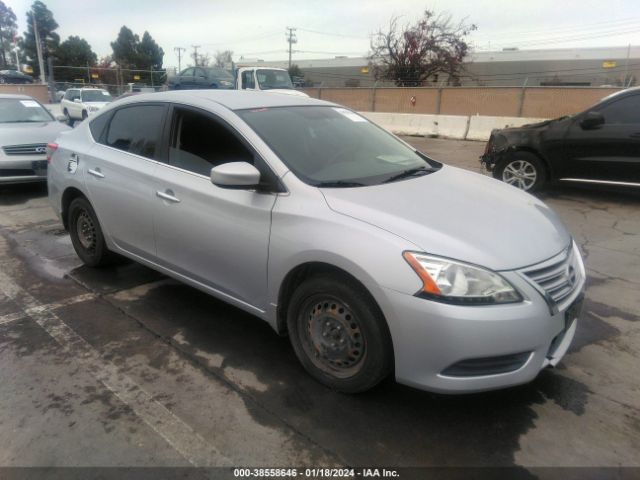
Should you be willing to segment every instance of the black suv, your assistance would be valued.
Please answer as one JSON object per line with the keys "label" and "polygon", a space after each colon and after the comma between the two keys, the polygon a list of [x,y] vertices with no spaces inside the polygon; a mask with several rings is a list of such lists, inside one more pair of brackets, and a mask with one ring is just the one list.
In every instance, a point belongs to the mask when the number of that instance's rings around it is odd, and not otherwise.
{"label": "black suv", "polygon": [[235,81],[233,75],[222,68],[196,67],[190,67],[182,71],[177,75],[169,79],[168,86],[169,90],[190,89],[233,89]]}
{"label": "black suv", "polygon": [[640,86],[614,93],[582,113],[521,127],[496,130],[492,132],[481,161],[495,177],[524,190],[531,191],[539,189],[547,182],[560,180],[640,186]]}

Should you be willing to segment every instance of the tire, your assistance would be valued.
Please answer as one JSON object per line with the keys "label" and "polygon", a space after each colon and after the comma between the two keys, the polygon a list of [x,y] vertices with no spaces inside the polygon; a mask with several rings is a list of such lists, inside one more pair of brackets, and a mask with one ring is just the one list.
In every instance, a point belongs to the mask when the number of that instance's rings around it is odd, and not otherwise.
{"label": "tire", "polygon": [[294,292],[287,308],[287,326],[290,340],[297,357],[307,372],[317,380],[332,389],[346,393],[357,393],[371,389],[391,373],[393,365],[393,351],[386,321],[368,292],[360,285],[347,277],[323,274],[306,279]]}
{"label": "tire", "polygon": [[84,264],[90,267],[102,267],[113,263],[116,257],[113,253],[108,250],[105,242],[103,233],[99,224],[96,214],[88,200],[82,197],[73,200],[69,206],[68,215],[68,222],[70,235],[73,246],[77,254]]}
{"label": "tire", "polygon": [[497,164],[493,171],[494,178],[502,181],[522,190],[529,192],[533,192],[541,190],[547,181],[547,170],[543,161],[536,155],[530,152],[522,151],[515,151],[509,155],[506,159]]}
{"label": "tire", "polygon": [[82,117],[82,121],[86,120],[88,118],[88,114],[86,110],[83,110],[81,115]]}
{"label": "tire", "polygon": [[212,89],[217,89],[219,88],[217,84],[214,83],[210,85],[209,88]]}
{"label": "tire", "polygon": [[66,122],[68,126],[73,127],[74,125],[74,120],[71,118],[69,113],[67,109],[65,107],[63,110],[63,114],[66,118],[67,119]]}

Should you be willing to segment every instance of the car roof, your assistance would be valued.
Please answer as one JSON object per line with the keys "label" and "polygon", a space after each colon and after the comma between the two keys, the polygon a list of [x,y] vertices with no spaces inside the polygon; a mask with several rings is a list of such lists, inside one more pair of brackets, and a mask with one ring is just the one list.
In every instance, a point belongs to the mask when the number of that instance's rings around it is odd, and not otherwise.
{"label": "car roof", "polygon": [[293,106],[337,106],[332,103],[307,97],[269,92],[226,90],[210,89],[212,90],[191,90],[171,91],[141,94],[118,101],[119,105],[134,103],[155,101],[172,102],[213,102],[232,110]]}
{"label": "car roof", "polygon": [[36,100],[32,97],[27,95],[19,94],[0,94],[0,99],[21,99]]}
{"label": "car roof", "polygon": [[612,99],[615,98],[623,97],[629,94],[633,94],[638,92],[640,91],[640,87],[633,87],[625,89],[613,93],[601,99],[598,103],[599,104]]}

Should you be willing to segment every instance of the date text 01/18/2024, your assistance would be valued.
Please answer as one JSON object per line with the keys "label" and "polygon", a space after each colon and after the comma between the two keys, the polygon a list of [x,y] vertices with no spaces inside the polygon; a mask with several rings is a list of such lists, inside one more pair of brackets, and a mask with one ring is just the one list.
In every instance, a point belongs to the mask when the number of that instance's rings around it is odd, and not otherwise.
{"label": "date text 01/18/2024", "polygon": [[273,468],[235,468],[233,471],[234,477],[241,478],[263,478],[267,477],[276,478],[349,478],[394,478],[399,476],[398,471],[393,469],[379,468]]}

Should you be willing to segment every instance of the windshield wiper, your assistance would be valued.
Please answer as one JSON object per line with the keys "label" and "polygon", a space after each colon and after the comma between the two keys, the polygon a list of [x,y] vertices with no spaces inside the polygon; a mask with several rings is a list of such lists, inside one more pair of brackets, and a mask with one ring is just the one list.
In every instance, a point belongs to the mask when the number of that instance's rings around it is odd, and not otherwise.
{"label": "windshield wiper", "polygon": [[381,183],[389,183],[401,179],[419,175],[420,174],[425,174],[430,173],[434,170],[424,167],[418,167],[416,168],[408,169],[401,172],[386,179]]}
{"label": "windshield wiper", "polygon": [[349,181],[344,181],[338,180],[340,181],[330,181],[320,182],[315,184],[316,187],[330,187],[328,188],[337,187],[344,187],[342,188],[354,187],[365,186],[365,184],[357,182]]}

